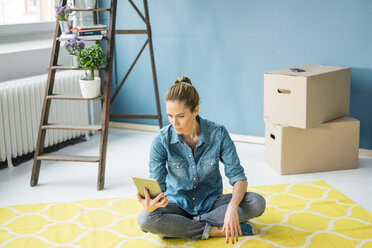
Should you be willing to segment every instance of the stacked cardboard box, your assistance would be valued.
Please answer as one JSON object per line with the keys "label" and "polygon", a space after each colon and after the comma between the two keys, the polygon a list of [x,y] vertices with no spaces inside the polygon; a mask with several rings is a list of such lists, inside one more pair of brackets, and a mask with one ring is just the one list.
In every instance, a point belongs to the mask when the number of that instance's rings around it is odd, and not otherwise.
{"label": "stacked cardboard box", "polygon": [[357,168],[358,164],[359,138],[359,121],[348,116],[349,112],[350,92],[350,68],[342,67],[311,65],[297,67],[264,73],[264,114],[266,147],[265,158],[266,162],[281,174],[291,174]]}

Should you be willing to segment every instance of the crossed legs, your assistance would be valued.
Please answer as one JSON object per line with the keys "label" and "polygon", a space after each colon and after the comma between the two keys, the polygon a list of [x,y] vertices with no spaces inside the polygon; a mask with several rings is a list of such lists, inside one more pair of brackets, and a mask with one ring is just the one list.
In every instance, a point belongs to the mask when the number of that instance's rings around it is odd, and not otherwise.
{"label": "crossed legs", "polygon": [[[138,223],[142,231],[148,232],[166,237],[178,237],[194,239],[207,239],[211,236],[220,236],[217,227],[223,226],[225,214],[229,203],[232,197],[232,194],[226,194],[220,196],[215,202],[209,212],[204,214],[195,216],[189,214],[174,203],[169,203],[165,208],[159,208],[153,212],[141,211],[138,216]],[[252,218],[260,216],[265,211],[265,199],[259,194],[251,192],[246,192],[244,197],[238,208],[239,221],[244,222]]]}

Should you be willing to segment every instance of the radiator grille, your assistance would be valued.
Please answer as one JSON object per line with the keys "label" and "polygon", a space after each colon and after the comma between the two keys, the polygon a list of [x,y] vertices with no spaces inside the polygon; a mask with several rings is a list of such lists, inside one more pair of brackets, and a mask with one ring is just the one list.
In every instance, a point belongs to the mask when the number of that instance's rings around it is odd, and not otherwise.
{"label": "radiator grille", "polygon": [[[39,75],[10,81],[0,82],[0,161],[8,161],[10,167],[12,159],[34,151],[36,146],[40,118],[47,79],[47,75]],[[87,125],[89,121],[87,101],[52,100],[48,123],[52,123],[76,125]],[[67,71],[65,72],[57,72],[56,74],[53,93],[67,95],[80,95],[79,83],[78,79],[84,76],[84,72],[78,71]],[[57,144],[82,135],[87,135],[86,131],[72,130],[48,130],[46,136],[45,143],[45,147]]]}

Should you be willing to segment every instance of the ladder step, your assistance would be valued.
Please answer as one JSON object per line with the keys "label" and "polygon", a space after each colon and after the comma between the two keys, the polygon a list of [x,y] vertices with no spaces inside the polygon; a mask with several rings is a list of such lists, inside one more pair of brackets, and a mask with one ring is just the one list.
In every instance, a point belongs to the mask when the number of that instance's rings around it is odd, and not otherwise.
{"label": "ladder step", "polygon": [[119,29],[115,30],[115,34],[148,34],[148,30],[147,29],[143,30],[117,30]]}
{"label": "ladder step", "polygon": [[[77,68],[70,66],[57,65],[50,67],[54,70],[86,70],[82,68]],[[105,66],[104,68],[99,68],[96,70],[106,70]]]}
{"label": "ladder step", "polygon": [[79,126],[73,125],[75,126],[65,125],[48,124],[42,126],[42,129],[56,129],[61,130],[59,129],[66,130],[74,130],[91,131],[101,131],[102,129],[101,125],[91,125]]}
{"label": "ladder step", "polygon": [[[103,37],[100,39],[81,39],[80,37],[80,40],[83,40],[86,41],[84,40],[89,41],[87,40],[92,41],[97,41],[104,40],[108,40],[108,37]],[[60,37],[58,37],[55,39],[61,42],[63,41],[67,41],[68,40],[62,39],[61,41]]]}
{"label": "ladder step", "polygon": [[73,8],[70,10],[75,11],[97,11],[95,12],[102,11],[111,11],[111,9],[109,8],[105,8],[91,9],[77,8]]}
{"label": "ladder step", "polygon": [[103,96],[99,96],[94,98],[84,98],[81,96],[64,95],[59,95],[55,94],[53,95],[49,95],[48,94],[47,99],[66,100],[103,100]]}
{"label": "ladder step", "polygon": [[126,118],[143,119],[159,119],[160,115],[141,115],[125,114],[110,114],[109,117],[112,118],[119,118],[117,119],[121,118],[128,119]]}
{"label": "ladder step", "polygon": [[37,160],[57,161],[64,161],[81,162],[99,162],[99,156],[85,156],[67,155],[59,155],[53,154],[55,155],[45,155],[37,156]]}

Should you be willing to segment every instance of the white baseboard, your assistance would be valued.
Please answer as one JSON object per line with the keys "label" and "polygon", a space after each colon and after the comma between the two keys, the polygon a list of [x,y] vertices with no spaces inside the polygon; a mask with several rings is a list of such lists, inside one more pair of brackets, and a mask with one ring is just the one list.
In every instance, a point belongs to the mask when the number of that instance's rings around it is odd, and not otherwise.
{"label": "white baseboard", "polygon": [[363,156],[372,157],[372,150],[364,149],[359,149],[359,156]]}
{"label": "white baseboard", "polygon": [[[153,125],[137,124],[132,123],[114,122],[110,121],[112,122],[109,122],[109,127],[118,128],[137,130],[146,131],[156,132],[160,130],[158,126]],[[253,136],[244,135],[238,134],[230,134],[231,137],[234,142],[243,142],[259,144],[265,144],[265,137]],[[363,156],[372,157],[372,150],[364,149],[359,149],[359,156]]]}
{"label": "white baseboard", "polygon": [[265,137],[253,136],[244,135],[238,134],[234,134],[230,133],[230,135],[231,139],[235,142],[243,142],[252,143],[261,144],[265,144]]}
{"label": "white baseboard", "polygon": [[118,122],[110,121],[109,123],[109,127],[126,129],[139,130],[143,131],[147,131],[156,132],[160,130],[159,127],[160,126],[141,124],[130,123]]}

